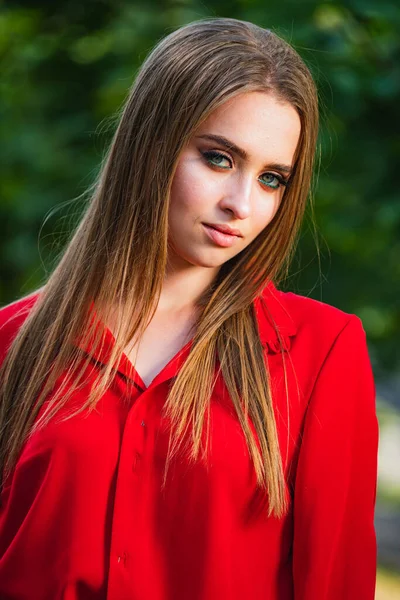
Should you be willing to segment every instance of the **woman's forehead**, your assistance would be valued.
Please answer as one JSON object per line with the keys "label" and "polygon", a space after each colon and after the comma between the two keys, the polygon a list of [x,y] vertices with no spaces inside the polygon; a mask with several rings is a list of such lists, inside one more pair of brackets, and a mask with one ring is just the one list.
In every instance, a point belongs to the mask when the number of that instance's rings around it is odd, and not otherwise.
{"label": "woman's forehead", "polygon": [[[259,159],[273,160],[284,163],[290,163],[295,152],[300,134],[301,124],[297,110],[291,105],[278,100],[271,94],[264,92],[247,92],[231,98],[212,112],[196,131],[193,138],[197,138],[209,135],[214,135],[226,138],[242,150],[250,160],[255,156]],[[273,157],[269,155],[273,152]]]}

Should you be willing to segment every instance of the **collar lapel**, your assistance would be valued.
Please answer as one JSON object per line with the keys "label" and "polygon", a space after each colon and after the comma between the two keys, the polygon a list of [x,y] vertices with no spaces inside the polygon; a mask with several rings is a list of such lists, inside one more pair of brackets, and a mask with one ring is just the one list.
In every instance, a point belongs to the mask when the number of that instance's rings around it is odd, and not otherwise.
{"label": "collar lapel", "polygon": [[[94,307],[94,302],[92,301],[89,308],[89,315],[92,323],[95,322],[96,331],[100,327],[103,333],[101,345],[94,349],[94,338],[85,340],[84,336],[78,336],[75,341],[75,345],[89,355],[95,361],[105,365],[109,362],[112,348],[115,343],[115,339],[110,329],[101,322]],[[119,364],[114,364],[113,368],[119,371],[123,374],[137,382],[141,383],[134,368],[125,354],[122,354]]]}
{"label": "collar lapel", "polygon": [[[286,304],[285,293],[277,289],[271,280],[253,302],[259,331],[260,339],[267,352],[274,354],[281,351],[279,335],[281,339],[284,351],[289,351],[291,346],[291,338],[297,334],[297,326],[290,315]],[[91,341],[85,344],[80,336],[76,341],[76,345],[95,359],[104,364],[108,364],[111,348],[116,340],[109,329],[105,327],[102,347],[95,353]],[[123,353],[119,365],[113,366],[125,375],[134,380],[138,379],[136,372],[127,357]],[[175,357],[179,364],[183,361],[189,348],[190,342]],[[89,310],[91,317],[95,318],[97,314],[94,308],[94,303],[92,302]],[[177,367],[174,360],[174,367]],[[159,378],[157,375],[154,381]],[[274,326],[275,321],[277,331]]]}
{"label": "collar lapel", "polygon": [[[289,312],[284,292],[278,290],[271,280],[263,290],[261,294],[255,299],[254,304],[261,342],[268,352],[273,353],[277,353],[281,351],[279,337],[281,338],[284,351],[289,351],[291,347],[291,338],[297,334],[297,326]],[[274,327],[274,321],[276,328]]]}

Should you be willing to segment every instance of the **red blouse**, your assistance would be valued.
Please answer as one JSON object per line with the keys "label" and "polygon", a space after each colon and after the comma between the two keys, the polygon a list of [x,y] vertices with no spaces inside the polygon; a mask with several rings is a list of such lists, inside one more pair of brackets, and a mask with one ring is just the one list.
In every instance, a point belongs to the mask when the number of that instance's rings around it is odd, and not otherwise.
{"label": "red blouse", "polygon": [[[0,599],[5,600],[342,600],[374,600],[376,568],[376,542],[374,525],[377,467],[378,426],[375,409],[375,385],[361,319],[322,302],[290,292],[280,292],[270,283],[255,304],[259,330],[270,372],[279,439],[291,506],[285,518],[265,518],[265,507],[258,511],[255,476],[240,426],[229,405],[226,389],[219,376],[211,401],[211,454],[209,467],[174,461],[169,471],[165,491],[160,491],[169,434],[160,413],[170,384],[189,352],[190,342],[161,371],[147,388],[124,354],[111,388],[103,395],[95,412],[50,424],[24,445],[16,467],[5,482],[0,509]],[[37,294],[0,309],[0,360],[25,316],[8,320],[22,308],[32,306]],[[267,304],[285,340],[286,383],[277,337],[264,308]],[[105,363],[114,337],[106,328],[107,343],[93,364]],[[84,403],[91,381],[76,394],[76,401]],[[135,393],[127,396],[127,378],[136,381]],[[286,403],[286,384],[291,404]]]}

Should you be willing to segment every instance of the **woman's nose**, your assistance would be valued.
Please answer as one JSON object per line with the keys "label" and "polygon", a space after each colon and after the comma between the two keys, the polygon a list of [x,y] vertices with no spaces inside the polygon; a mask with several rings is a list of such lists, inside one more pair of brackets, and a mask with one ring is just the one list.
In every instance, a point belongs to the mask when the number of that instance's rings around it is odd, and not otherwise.
{"label": "woman's nose", "polygon": [[249,177],[242,176],[240,177],[234,177],[228,182],[227,180],[220,203],[220,207],[224,210],[229,210],[239,219],[244,219],[249,217],[251,212],[251,199],[253,180]]}

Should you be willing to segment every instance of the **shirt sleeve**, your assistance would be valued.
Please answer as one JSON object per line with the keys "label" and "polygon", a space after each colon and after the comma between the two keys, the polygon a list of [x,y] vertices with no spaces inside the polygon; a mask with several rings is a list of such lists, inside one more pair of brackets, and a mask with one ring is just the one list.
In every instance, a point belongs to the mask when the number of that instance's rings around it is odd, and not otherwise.
{"label": "shirt sleeve", "polygon": [[378,433],[375,386],[366,340],[366,335],[359,317],[353,314],[339,334],[325,359],[313,389],[306,414],[298,461],[294,492],[294,507],[293,575],[295,600],[373,600],[375,596],[376,568],[376,540],[374,521],[377,475]]}

